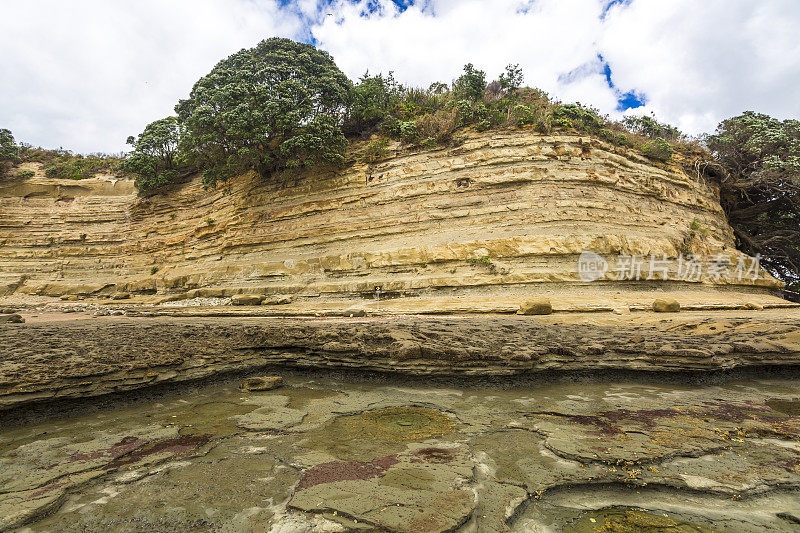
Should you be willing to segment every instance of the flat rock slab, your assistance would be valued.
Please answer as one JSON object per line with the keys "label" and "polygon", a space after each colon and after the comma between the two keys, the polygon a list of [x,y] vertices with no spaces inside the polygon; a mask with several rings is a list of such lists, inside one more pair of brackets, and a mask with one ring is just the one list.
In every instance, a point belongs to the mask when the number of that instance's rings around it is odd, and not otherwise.
{"label": "flat rock slab", "polygon": [[451,530],[467,521],[477,505],[475,495],[470,489],[468,482],[472,475],[473,463],[464,446],[448,443],[435,447],[418,445],[407,452],[378,458],[368,462],[346,461],[332,461],[313,466],[305,471],[289,503],[289,508],[307,512],[336,514],[352,518],[353,523],[396,531],[438,532]]}
{"label": "flat rock slab", "polygon": [[33,531],[195,531],[311,531],[471,532],[623,530],[780,532],[793,530],[800,503],[800,388],[794,380],[749,380],[717,386],[568,382],[494,389],[359,384],[291,376],[280,391],[244,393],[233,384],[218,384],[126,407],[0,431],[0,530],[26,527]]}
{"label": "flat rock slab", "polygon": [[376,319],[192,318],[108,318],[100,320],[67,320],[30,324],[6,324],[0,327],[0,409],[63,398],[82,398],[162,384],[194,380],[226,372],[251,372],[269,365],[299,368],[340,368],[423,376],[508,376],[540,372],[616,370],[653,371],[699,371],[797,364],[800,360],[800,314],[786,310],[785,315],[747,312],[743,315],[679,314],[675,320],[658,321],[633,315],[604,323],[555,321],[554,317],[479,316],[459,317],[397,317]]}

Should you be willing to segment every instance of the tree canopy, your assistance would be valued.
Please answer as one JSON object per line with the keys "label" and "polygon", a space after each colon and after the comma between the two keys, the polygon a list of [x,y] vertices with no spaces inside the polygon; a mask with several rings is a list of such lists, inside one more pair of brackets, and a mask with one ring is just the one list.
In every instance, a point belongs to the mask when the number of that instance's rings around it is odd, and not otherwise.
{"label": "tree canopy", "polygon": [[750,254],[761,254],[765,266],[786,282],[796,285],[800,280],[800,120],[778,120],[766,115],[748,111],[741,115],[725,120],[719,124],[715,134],[708,137],[707,144],[730,174],[721,181],[721,199],[737,238],[737,247]]}
{"label": "tree canopy", "polygon": [[0,128],[0,177],[4,174],[9,166],[14,163],[18,155],[19,148],[16,144],[11,131],[7,129]]}
{"label": "tree canopy", "polygon": [[180,125],[176,117],[168,117],[153,122],[146,126],[142,133],[136,137],[130,136],[127,141],[134,149],[121,164],[121,169],[136,175],[135,184],[140,192],[147,194],[175,182],[178,178],[180,132]]}
{"label": "tree canopy", "polygon": [[11,131],[7,129],[0,129],[0,161],[10,161],[16,158],[19,150]]}
{"label": "tree canopy", "polygon": [[338,163],[342,161],[347,142],[340,128],[353,85],[338,68],[329,54],[312,46],[282,38],[271,38],[250,49],[244,49],[219,62],[212,71],[195,84],[188,99],[180,101],[175,108],[184,130],[180,146],[191,161],[204,172],[208,184],[253,169],[265,176],[282,167],[310,166],[320,163]]}
{"label": "tree canopy", "polygon": [[503,90],[513,94],[521,87],[524,80],[524,76],[522,70],[518,64],[510,64],[505,67],[505,72],[500,74],[498,81],[499,85]]}
{"label": "tree canopy", "polygon": [[386,76],[380,74],[372,76],[367,71],[354,87],[352,98],[348,110],[346,125],[348,131],[356,132],[360,129],[370,128],[376,126],[389,116],[393,110],[401,101],[403,94],[403,87],[394,79],[392,71]]}
{"label": "tree canopy", "polygon": [[484,95],[484,91],[486,87],[486,75],[484,71],[475,68],[471,62],[464,66],[464,73],[453,82],[453,90],[457,98],[473,101],[482,100]]}

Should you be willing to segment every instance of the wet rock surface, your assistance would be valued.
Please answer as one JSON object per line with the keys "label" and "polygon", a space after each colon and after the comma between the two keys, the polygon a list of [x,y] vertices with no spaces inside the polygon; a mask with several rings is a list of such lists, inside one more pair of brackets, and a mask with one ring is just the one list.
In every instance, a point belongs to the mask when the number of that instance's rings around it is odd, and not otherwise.
{"label": "wet rock surface", "polygon": [[773,314],[747,312],[747,316],[714,316],[680,313],[672,320],[656,321],[629,315],[623,322],[603,324],[555,322],[556,318],[511,316],[429,317],[417,316],[349,319],[110,317],[103,319],[0,325],[0,413],[13,407],[68,398],[79,398],[205,378],[228,372],[255,372],[268,366],[386,372],[397,375],[479,377],[525,375],[547,372],[622,370],[629,371],[694,372],[797,364],[800,353],[800,314],[783,311]]}
{"label": "wet rock surface", "polygon": [[12,323],[24,323],[24,320],[21,315],[16,313],[12,314],[4,314],[0,315],[0,324],[7,323],[11,324]]}
{"label": "wet rock surface", "polygon": [[800,385],[794,380],[751,380],[708,386],[576,382],[505,388],[440,388],[343,382],[287,376],[280,390],[246,393],[237,389],[238,382],[222,383],[138,405],[0,431],[0,531],[23,527],[33,531],[460,531],[669,531],[796,531],[800,503]]}
{"label": "wet rock surface", "polygon": [[279,376],[258,376],[244,379],[239,388],[245,391],[264,391],[276,389],[283,385],[283,379]]}

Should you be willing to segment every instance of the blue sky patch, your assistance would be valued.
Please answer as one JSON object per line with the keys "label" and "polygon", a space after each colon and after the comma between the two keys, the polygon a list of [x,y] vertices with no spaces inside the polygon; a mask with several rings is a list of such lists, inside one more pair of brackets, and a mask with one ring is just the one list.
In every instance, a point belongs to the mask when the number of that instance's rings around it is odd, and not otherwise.
{"label": "blue sky patch", "polygon": [[617,111],[624,111],[630,109],[640,108],[646,104],[646,96],[635,91],[629,91],[618,96],[618,100]]}
{"label": "blue sky patch", "polygon": [[[612,89],[617,97],[618,104],[616,110],[621,112],[632,109],[644,106],[646,102],[646,95],[635,90],[631,90],[624,92],[617,88],[612,79],[612,71],[610,65],[601,54],[596,54],[599,61],[608,86]],[[615,3],[621,3],[626,0],[622,0]]]}

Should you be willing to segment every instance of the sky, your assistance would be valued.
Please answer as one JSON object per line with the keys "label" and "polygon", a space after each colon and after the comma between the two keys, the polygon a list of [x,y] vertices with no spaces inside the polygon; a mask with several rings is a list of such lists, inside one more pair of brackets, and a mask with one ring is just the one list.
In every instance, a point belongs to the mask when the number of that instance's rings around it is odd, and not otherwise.
{"label": "sky", "polygon": [[451,82],[469,61],[495,79],[509,62],[521,65],[527,85],[538,87],[559,100],[592,105],[616,120],[626,114],[652,114],[692,135],[713,131],[720,120],[750,109],[784,119],[800,116],[800,0],[169,0],[0,0],[0,128],[11,129],[18,142],[85,153],[124,151],[127,136],[138,134],[149,122],[172,114],[177,100],[187,97],[194,82],[209,72],[218,61],[265,38],[281,36],[313,44],[331,53],[340,69],[354,81],[364,73],[392,72],[404,84],[426,87],[435,81]]}

